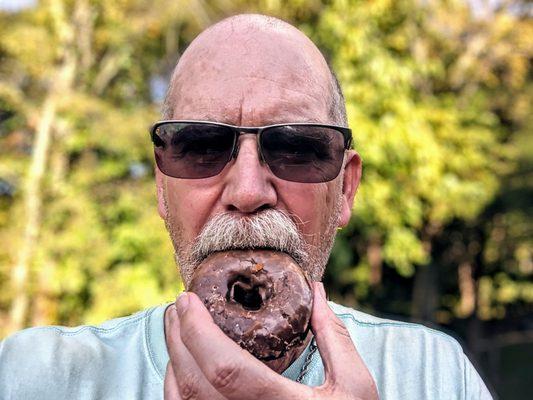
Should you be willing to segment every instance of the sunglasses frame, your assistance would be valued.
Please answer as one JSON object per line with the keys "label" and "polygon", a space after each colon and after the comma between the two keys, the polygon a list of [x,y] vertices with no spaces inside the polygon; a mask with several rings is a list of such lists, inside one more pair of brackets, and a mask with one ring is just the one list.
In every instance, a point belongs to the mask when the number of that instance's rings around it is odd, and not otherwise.
{"label": "sunglasses frame", "polygon": [[[352,132],[350,128],[329,124],[305,122],[284,123],[254,127],[245,127],[232,125],[219,122],[200,120],[171,120],[160,120],[153,124],[150,130],[150,134],[152,142],[155,146],[155,138],[157,128],[163,125],[175,123],[178,124],[202,124],[225,127],[230,129],[235,133],[231,154],[226,164],[237,155],[239,148],[238,144],[239,138],[242,134],[256,134],[258,137],[257,141],[258,151],[261,161],[267,165],[261,147],[261,135],[265,130],[287,126],[299,126],[320,127],[332,129],[338,132],[343,136],[344,148],[345,151],[351,149],[353,143]],[[189,178],[192,179],[201,179],[199,178]]]}

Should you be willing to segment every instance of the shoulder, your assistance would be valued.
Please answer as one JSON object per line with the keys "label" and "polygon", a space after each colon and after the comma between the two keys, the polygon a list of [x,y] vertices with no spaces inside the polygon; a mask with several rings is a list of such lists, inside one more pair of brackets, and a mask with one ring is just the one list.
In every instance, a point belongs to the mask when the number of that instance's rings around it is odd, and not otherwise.
{"label": "shoulder", "polygon": [[144,321],[155,308],[151,308],[131,315],[106,321],[99,325],[85,325],[73,327],[57,326],[46,326],[29,328],[15,333],[1,342],[0,355],[3,363],[13,360],[20,361],[52,363],[58,361],[58,356],[68,353],[75,359],[98,353],[98,347],[94,347],[96,343],[112,342],[118,339],[123,340],[138,333]]}
{"label": "shoulder", "polygon": [[444,392],[448,399],[491,399],[490,395],[479,375],[466,356],[459,341],[447,333],[418,324],[381,318],[334,303],[329,301],[330,307],[346,326],[358,351],[374,377],[383,398],[428,398],[440,398]]}
{"label": "shoulder", "polygon": [[443,357],[449,359],[454,358],[456,362],[462,362],[463,351],[459,342],[447,333],[419,324],[381,318],[334,303],[328,302],[331,308],[339,318],[343,321],[354,340],[361,343],[372,342],[374,354],[386,353],[386,357],[405,356],[410,358],[421,357],[425,359]]}
{"label": "shoulder", "polygon": [[448,346],[462,353],[462,348],[458,340],[446,333],[420,324],[382,318],[378,317],[331,302],[328,303],[334,312],[344,323],[350,332],[362,334],[367,331],[371,331],[373,335],[383,335],[388,339],[399,340],[407,338],[415,338],[425,341],[434,341],[444,346]]}
{"label": "shoulder", "polygon": [[148,309],[127,317],[110,320],[100,325],[88,325],[73,327],[52,326],[29,328],[16,333],[0,342],[0,398],[36,398],[43,399],[43,392],[57,398],[77,381],[91,381],[102,376],[123,348],[135,342],[143,343],[144,330],[142,325],[154,309]]}

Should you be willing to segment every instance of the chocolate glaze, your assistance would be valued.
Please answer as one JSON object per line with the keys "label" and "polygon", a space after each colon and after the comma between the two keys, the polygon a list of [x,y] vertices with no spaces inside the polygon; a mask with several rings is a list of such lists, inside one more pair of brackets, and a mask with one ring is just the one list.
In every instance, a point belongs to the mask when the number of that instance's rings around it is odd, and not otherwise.
{"label": "chocolate glaze", "polygon": [[288,254],[267,250],[232,250],[213,254],[204,260],[195,272],[189,290],[195,292],[203,301],[218,326],[233,340],[260,360],[270,360],[282,357],[291,349],[302,344],[309,327],[312,305],[312,292],[308,280],[294,260]]}

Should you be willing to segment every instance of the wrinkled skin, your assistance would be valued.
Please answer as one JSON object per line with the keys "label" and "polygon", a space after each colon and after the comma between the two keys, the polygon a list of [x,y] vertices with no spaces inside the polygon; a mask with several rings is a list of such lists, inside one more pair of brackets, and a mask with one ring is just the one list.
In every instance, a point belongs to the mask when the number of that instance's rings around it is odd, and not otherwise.
{"label": "wrinkled skin", "polygon": [[[275,24],[263,17],[240,16],[223,21],[201,34],[184,53],[174,75],[174,86],[171,94],[173,119],[211,120],[244,126],[257,126],[286,122],[313,122],[332,123],[329,107],[331,96],[331,76],[323,57],[309,39],[288,24]],[[320,388],[310,388],[291,381],[273,371],[282,372],[300,355],[308,341],[268,367],[243,350],[226,336],[213,322],[209,313],[195,294],[185,293],[167,310],[165,316],[165,333],[170,358],[165,379],[165,399],[253,399],[260,398],[283,399],[377,399],[377,392],[373,379],[357,352],[344,325],[327,306],[321,284],[314,283],[314,304],[311,324],[326,370],[326,382]],[[247,216],[268,208],[276,208],[290,215],[316,254],[312,254],[313,264],[301,266],[314,276],[321,276],[332,244],[336,228],[348,224],[355,194],[361,175],[361,159],[354,150],[346,151],[343,172],[334,180],[326,183],[308,184],[284,181],[276,177],[260,162],[255,135],[242,135],[240,139],[238,156],[216,177],[186,180],[167,177],[156,169],[156,176],[160,214],[169,229],[178,260],[186,256],[191,243],[208,220],[219,213],[229,212],[239,216]]]}

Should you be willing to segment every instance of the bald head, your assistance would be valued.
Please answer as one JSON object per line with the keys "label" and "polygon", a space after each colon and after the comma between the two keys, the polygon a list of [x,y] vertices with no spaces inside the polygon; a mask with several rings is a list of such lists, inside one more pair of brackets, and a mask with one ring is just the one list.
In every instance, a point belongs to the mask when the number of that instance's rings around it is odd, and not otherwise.
{"label": "bald head", "polygon": [[346,125],[346,114],[343,97],[336,78],[321,53],[308,37],[294,27],[278,19],[261,15],[245,14],[228,18],[214,25],[203,32],[193,41],[184,53],[174,71],[163,108],[164,119],[203,119],[249,126],[265,125],[271,123],[294,122],[319,122]]}

